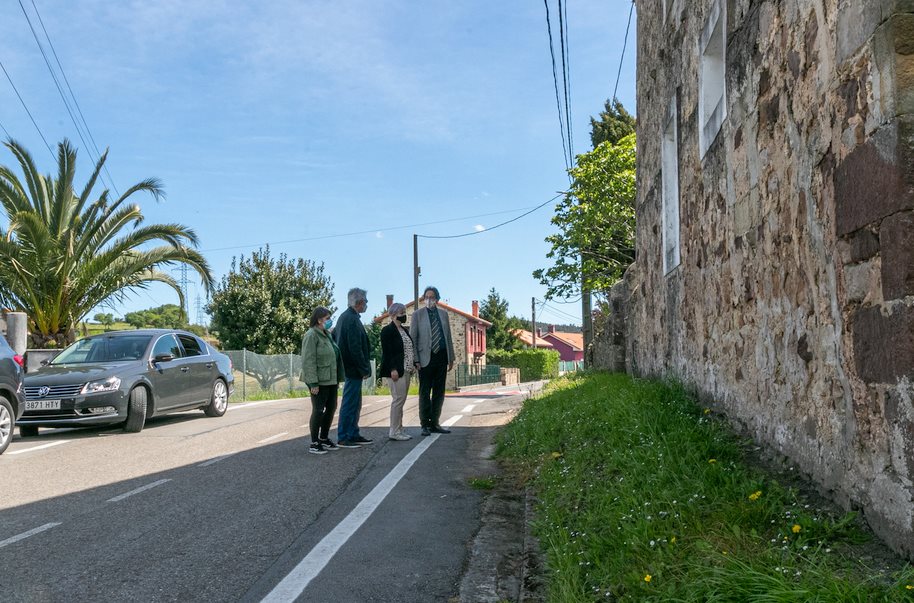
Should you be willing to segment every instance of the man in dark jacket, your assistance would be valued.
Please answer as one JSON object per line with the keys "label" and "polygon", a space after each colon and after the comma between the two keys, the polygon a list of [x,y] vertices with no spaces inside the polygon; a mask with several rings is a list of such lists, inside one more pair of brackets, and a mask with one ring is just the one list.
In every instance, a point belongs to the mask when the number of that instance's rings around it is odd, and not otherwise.
{"label": "man in dark jacket", "polygon": [[367,310],[367,294],[365,290],[354,288],[348,292],[348,308],[342,313],[334,330],[334,337],[340,350],[345,377],[337,431],[338,445],[342,447],[356,447],[374,442],[360,434],[358,425],[362,403],[362,381],[371,376],[369,341],[359,315]]}

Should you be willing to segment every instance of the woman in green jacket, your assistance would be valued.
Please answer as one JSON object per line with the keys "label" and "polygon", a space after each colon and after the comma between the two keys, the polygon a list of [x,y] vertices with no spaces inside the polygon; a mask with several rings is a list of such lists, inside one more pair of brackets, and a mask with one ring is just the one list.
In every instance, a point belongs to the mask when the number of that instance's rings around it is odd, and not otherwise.
{"label": "woman in green jacket", "polygon": [[312,409],[310,421],[310,433],[312,442],[308,452],[315,454],[324,454],[329,450],[335,450],[339,447],[329,439],[329,432],[337,406],[338,383],[344,376],[340,352],[329,331],[332,325],[331,313],[327,308],[318,307],[311,313],[310,326],[302,338],[302,379],[308,387],[311,395]]}

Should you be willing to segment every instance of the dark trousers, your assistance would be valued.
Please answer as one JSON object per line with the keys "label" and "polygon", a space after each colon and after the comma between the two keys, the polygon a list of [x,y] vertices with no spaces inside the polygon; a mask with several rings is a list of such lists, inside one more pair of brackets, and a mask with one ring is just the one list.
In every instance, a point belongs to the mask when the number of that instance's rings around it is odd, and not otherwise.
{"label": "dark trousers", "polygon": [[440,417],[444,399],[447,373],[447,359],[445,351],[443,362],[433,356],[431,362],[425,367],[421,367],[419,371],[419,411],[421,426],[431,428],[440,425]]}
{"label": "dark trousers", "polygon": [[316,442],[320,439],[327,439],[337,405],[337,401],[338,385],[320,385],[318,393],[311,395],[312,409],[310,420],[310,433],[312,442]]}

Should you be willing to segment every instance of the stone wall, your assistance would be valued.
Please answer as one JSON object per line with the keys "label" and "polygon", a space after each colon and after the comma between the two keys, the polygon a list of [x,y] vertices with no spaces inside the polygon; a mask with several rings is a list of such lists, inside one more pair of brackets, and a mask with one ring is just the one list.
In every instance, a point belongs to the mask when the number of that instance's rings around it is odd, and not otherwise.
{"label": "stone wall", "polygon": [[[628,276],[628,366],[638,374],[676,377],[701,393],[756,437],[791,458],[837,500],[862,509],[876,531],[899,550],[914,554],[914,209],[914,0],[667,0],[638,1],[638,145],[637,262]],[[726,118],[703,158],[699,150],[700,38],[714,4],[726,14]],[[661,141],[671,100],[676,99],[681,264],[665,275],[662,257],[662,200]],[[672,7],[664,17],[661,4]]]}

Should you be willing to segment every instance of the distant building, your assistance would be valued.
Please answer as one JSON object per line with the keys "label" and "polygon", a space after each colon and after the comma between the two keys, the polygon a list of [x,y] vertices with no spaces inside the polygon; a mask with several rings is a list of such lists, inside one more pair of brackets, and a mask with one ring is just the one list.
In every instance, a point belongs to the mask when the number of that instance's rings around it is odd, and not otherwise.
{"label": "distant building", "polygon": [[560,353],[560,360],[568,362],[581,362],[584,358],[584,353],[583,334],[557,331],[554,325],[550,325],[548,332],[541,334],[542,338],[552,344],[553,348]]}
{"label": "distant building", "polygon": [[[473,300],[470,314],[442,302],[437,304],[448,313],[455,354],[455,366],[460,364],[475,365],[486,365],[486,330],[493,324],[479,317],[479,303]],[[447,376],[446,389],[456,389],[456,371],[450,371]],[[414,310],[415,302],[412,300],[405,303],[409,325]],[[390,318],[385,312],[374,320],[384,325],[390,322]],[[388,307],[394,302],[393,295],[388,295],[387,300]]]}
{"label": "distant building", "polygon": [[[533,347],[533,335],[531,331],[520,329],[515,329],[510,332],[520,341],[520,343],[527,348]],[[535,348],[540,349],[554,349],[554,346],[540,334],[538,329]]]}

